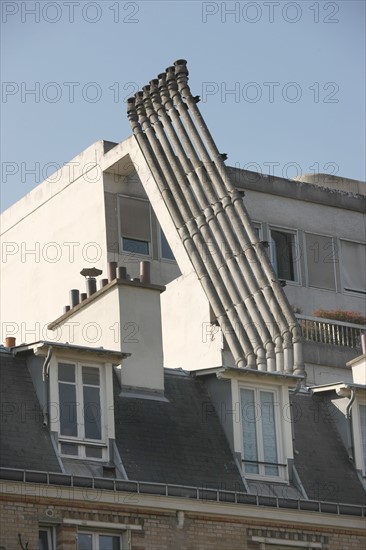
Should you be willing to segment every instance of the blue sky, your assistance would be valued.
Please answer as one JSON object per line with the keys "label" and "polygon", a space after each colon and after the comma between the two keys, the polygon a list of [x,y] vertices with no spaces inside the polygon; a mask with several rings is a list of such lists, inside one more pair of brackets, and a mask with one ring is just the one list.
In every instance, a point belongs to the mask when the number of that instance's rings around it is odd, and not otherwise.
{"label": "blue sky", "polygon": [[365,3],[361,1],[260,1],[254,2],[148,1],[64,1],[18,2],[2,0],[1,66],[2,86],[1,113],[1,160],[2,164],[1,209],[5,209],[26,194],[46,177],[95,141],[102,139],[119,142],[130,135],[126,112],[125,100],[178,58],[187,58],[192,92],[202,97],[200,108],[220,150],[228,154],[228,164],[291,178],[303,173],[324,172],[365,181]]}

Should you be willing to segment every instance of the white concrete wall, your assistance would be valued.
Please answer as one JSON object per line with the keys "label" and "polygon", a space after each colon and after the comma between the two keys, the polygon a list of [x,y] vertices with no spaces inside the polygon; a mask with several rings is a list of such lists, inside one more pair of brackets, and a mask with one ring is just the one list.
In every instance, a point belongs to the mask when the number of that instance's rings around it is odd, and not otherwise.
{"label": "white concrete wall", "polygon": [[210,324],[210,312],[208,300],[194,273],[179,278],[167,285],[166,290],[161,296],[162,310],[164,357],[164,365],[168,368],[182,368],[186,370],[193,370],[221,366],[223,362],[223,341],[221,328]]}
{"label": "white concrete wall", "polygon": [[139,179],[143,183],[144,189],[153,209],[166,236],[182,273],[183,274],[191,273],[193,269],[192,265],[182,244],[179,237],[176,233],[174,224],[162,198],[160,192],[141,152],[136,143],[135,139],[132,135],[131,137],[119,144],[108,152],[104,157],[103,162],[103,169],[107,171],[118,162],[119,164],[119,173],[126,175],[130,174],[133,169],[137,172]]}
{"label": "white concrete wall", "polygon": [[[270,195],[246,189],[244,201],[252,220],[263,222],[279,227],[297,229],[301,231],[330,236],[355,241],[364,242],[366,238],[365,229],[365,215],[361,213],[279,196]],[[300,284],[288,282],[284,290],[290,302],[293,306],[301,308],[303,314],[312,315],[313,311],[319,309],[337,309],[357,311],[361,313],[365,311],[366,303],[365,297],[344,293],[340,287],[339,275],[340,263],[336,262],[335,268],[338,273],[338,283],[337,292],[304,286],[306,281],[304,265],[304,251],[300,233],[299,251],[300,255],[301,280]]]}
{"label": "white concrete wall", "polygon": [[2,230],[2,340],[8,335],[16,336],[18,344],[47,338],[46,325],[62,313],[63,306],[69,303],[69,290],[76,287],[85,292],[85,280],[79,273],[83,267],[94,267],[103,268],[106,260],[102,176],[100,161],[103,151],[103,143],[98,141],[52,177],[55,183],[45,181],[4,213],[1,220]]}
{"label": "white concrete wall", "polygon": [[162,326],[160,302],[160,292],[152,289],[123,285],[119,286],[120,332],[121,350],[127,353],[131,353],[131,357],[125,360],[122,372],[122,385],[158,390],[164,389],[163,369],[164,363],[162,337]]}
{"label": "white concrete wall", "polygon": [[101,347],[112,350],[119,350],[125,353],[130,353],[131,357],[125,359],[123,363],[122,376],[122,385],[155,390],[163,390],[164,386],[163,375],[163,359],[160,306],[160,294],[158,290],[121,284],[113,287],[76,312],[54,331],[54,338],[61,342],[65,341],[82,346]]}

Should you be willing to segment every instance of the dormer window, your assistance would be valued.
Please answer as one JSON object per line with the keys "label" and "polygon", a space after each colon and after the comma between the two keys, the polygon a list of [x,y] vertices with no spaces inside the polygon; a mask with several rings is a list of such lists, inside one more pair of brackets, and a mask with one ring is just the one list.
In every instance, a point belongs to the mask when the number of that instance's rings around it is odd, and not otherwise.
{"label": "dormer window", "polygon": [[281,476],[280,467],[279,454],[279,443],[280,437],[278,413],[278,407],[279,401],[275,391],[248,387],[240,388],[241,408],[242,432],[242,441],[243,449],[242,456],[244,472],[248,476],[260,477],[264,476],[277,477]]}
{"label": "dormer window", "polygon": [[[105,439],[103,431],[103,414],[101,404],[102,376],[101,367],[84,363],[58,362],[58,388],[60,412],[59,417],[59,439],[61,455],[76,456],[94,459],[102,459],[104,454],[102,445]],[[82,446],[77,441],[85,442]]]}

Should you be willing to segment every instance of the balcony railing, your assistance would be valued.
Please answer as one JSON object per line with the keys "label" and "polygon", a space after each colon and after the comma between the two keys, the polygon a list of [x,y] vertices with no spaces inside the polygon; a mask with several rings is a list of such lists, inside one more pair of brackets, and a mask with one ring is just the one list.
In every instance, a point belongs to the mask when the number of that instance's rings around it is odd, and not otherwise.
{"label": "balcony railing", "polygon": [[301,315],[297,315],[300,326],[302,330],[302,334],[305,340],[326,344],[330,344],[352,348],[360,350],[361,348],[361,334],[366,332],[366,325],[354,324],[330,319]]}

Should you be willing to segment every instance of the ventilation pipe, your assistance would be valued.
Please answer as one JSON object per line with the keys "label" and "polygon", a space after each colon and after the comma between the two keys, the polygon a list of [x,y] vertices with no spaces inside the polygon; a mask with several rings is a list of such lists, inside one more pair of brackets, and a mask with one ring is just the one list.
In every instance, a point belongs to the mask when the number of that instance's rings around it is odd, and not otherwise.
{"label": "ventilation pipe", "polygon": [[152,283],[151,282],[151,272],[150,267],[151,265],[149,261],[141,261],[140,264],[140,279],[141,283],[148,284]]}
{"label": "ventilation pipe", "polygon": [[118,279],[122,279],[126,280],[127,278],[127,271],[126,267],[122,266],[121,266],[117,268],[117,277]]}
{"label": "ventilation pipe", "polygon": [[[254,298],[247,286],[246,278],[243,277],[238,267],[235,255],[238,249],[237,243],[233,246],[233,238],[230,245],[225,237],[233,231],[226,225],[223,229],[219,222],[215,208],[218,204],[217,200],[210,192],[207,177],[201,178],[199,170],[202,164],[199,160],[192,144],[178,113],[175,109],[167,91],[164,73],[159,78],[159,96],[156,89],[156,81],[151,81],[151,99],[155,110],[163,124],[154,122],[153,126],[162,143],[167,141],[162,130],[162,125],[173,146],[177,159],[169,144],[162,146],[168,150],[167,154],[176,174],[179,175],[179,184],[184,193],[191,208],[192,214],[198,221],[206,243],[210,243],[210,251],[219,270],[227,271],[236,290],[236,296],[232,297],[238,309],[243,309],[247,317],[243,322],[248,332],[250,340],[258,351],[259,355],[263,354],[262,343],[266,349],[269,370],[276,370],[274,359],[274,345],[267,326],[276,327],[275,322],[268,309],[262,309],[266,323],[263,319],[257,308]],[[180,137],[188,154],[188,158],[179,140]],[[195,165],[198,170],[192,170],[192,160]],[[149,104],[148,96],[144,103]],[[262,299],[262,306],[266,305]],[[249,313],[252,318],[247,318]],[[276,335],[280,338],[280,332]],[[145,96],[147,91],[145,86]],[[225,284],[229,284],[226,279]]]}
{"label": "ventilation pipe", "polygon": [[[204,290],[211,304],[213,310],[219,322],[223,322],[226,317],[225,310],[219,297],[217,290],[207,274],[206,268],[191,236],[185,227],[182,218],[179,207],[174,200],[172,191],[167,187],[162,174],[156,162],[154,155],[146,137],[143,132],[137,115],[134,98],[130,98],[127,103],[128,115],[132,130],[157,185],[162,198],[171,214],[177,231],[185,248]],[[246,365],[239,342],[235,334],[230,331],[225,335],[237,366],[242,367]]]}
{"label": "ventilation pipe", "polygon": [[89,297],[94,294],[97,290],[97,288],[96,279],[93,277],[88,277],[86,278],[87,296]]}
{"label": "ventilation pipe", "polygon": [[[174,72],[179,91],[186,101],[189,110],[207,144],[209,150],[214,160],[213,172],[217,171],[222,177],[225,186],[231,198],[225,196],[225,189],[222,199],[227,198],[226,206],[223,199],[223,206],[229,207],[232,214],[231,203],[233,205],[239,217],[233,217],[233,224],[238,235],[244,238],[246,232],[253,246],[250,246],[253,270],[262,286],[266,278],[269,283],[275,299],[272,301],[278,313],[285,315],[292,337],[292,342],[297,344],[301,343],[301,332],[297,320],[285,295],[281,288],[280,284],[267,255],[263,253],[263,248],[255,232],[240,195],[229,179],[223,160],[196,104],[196,100],[192,95],[188,83],[188,71],[185,60],[179,60],[175,62]],[[295,353],[294,372],[298,374],[304,374],[304,367],[299,345],[294,348]],[[203,159],[211,166],[213,161],[207,156]],[[245,232],[241,229],[244,225]]]}
{"label": "ventilation pipe", "polygon": [[113,281],[116,277],[117,262],[112,261],[108,263],[108,278],[109,282]]}
{"label": "ventilation pipe", "polygon": [[109,279],[101,279],[100,284],[100,289],[101,289],[107,285],[109,281],[107,280]]}
{"label": "ventilation pipe", "polygon": [[[254,353],[257,357],[257,363],[263,366],[265,371],[265,353],[260,341],[256,326],[248,315],[237,288],[224,259],[221,247],[216,243],[224,239],[224,235],[218,235],[215,227],[211,228],[197,203],[196,199],[186,182],[186,177],[179,162],[182,158],[176,147],[178,158],[176,158],[156,113],[153,108],[150,96],[150,86],[145,86],[143,95],[146,114],[149,118],[151,131],[147,138],[161,144],[161,148],[159,160],[167,180],[172,188],[181,193],[185,206],[184,212],[186,227],[194,220],[203,240],[200,245],[202,253],[207,253],[212,261],[208,263],[208,258],[205,258],[208,269],[212,266],[213,271],[220,277],[230,297],[230,303],[224,304],[227,309],[233,302],[241,323],[247,327],[248,336],[244,331],[240,332],[239,340],[243,345],[245,355],[252,361]],[[168,133],[170,127],[165,116],[164,121],[164,127]],[[156,81],[152,81],[151,88],[156,90]],[[213,247],[208,251],[208,243]],[[214,220],[214,216],[210,216]]]}
{"label": "ventilation pipe", "polygon": [[16,338],[14,337],[6,337],[5,340],[5,347],[8,348],[12,348],[16,346]]}
{"label": "ventilation pipe", "polygon": [[[229,180],[224,163],[201,116],[188,87],[188,73],[185,61],[179,60],[156,80],[128,101],[128,114],[134,134],[156,181],[163,199],[174,220],[180,219],[175,225],[194,267],[196,262],[199,267],[196,271],[210,302],[210,296],[219,301],[216,305],[221,314],[216,313],[212,302],[212,307],[221,327],[228,326],[235,336],[233,344],[242,349],[248,365],[261,370],[294,372],[303,375],[301,335],[297,320],[289,305],[262,245],[258,240],[240,196]],[[207,248],[207,243],[212,243],[214,259],[210,253],[202,263],[202,255]],[[199,132],[188,111],[189,109],[199,128]],[[180,214],[176,219],[175,210]],[[213,155],[213,162],[208,151]]]}
{"label": "ventilation pipe", "polygon": [[[148,118],[143,103],[142,94],[140,91],[136,96],[136,109],[138,118],[150,144],[165,179],[167,181],[180,210],[183,224],[186,228],[191,236],[197,250],[202,251],[207,243],[204,240],[194,218],[189,209],[185,199],[177,185],[175,175],[165,156],[160,143],[157,139],[154,131]],[[207,269],[208,275],[216,287],[223,306],[230,320],[231,326],[228,330],[233,330],[237,337],[242,350],[241,354],[245,356],[249,366],[255,368],[255,356],[251,345],[246,333],[241,330],[241,322],[233,303],[228,294],[228,286],[223,284],[218,273],[212,257],[208,255],[205,262]]]}
{"label": "ventilation pipe", "polygon": [[70,307],[72,308],[79,304],[80,300],[80,293],[78,289],[71,289],[70,292]]}
{"label": "ventilation pipe", "polygon": [[[212,169],[212,162],[208,155],[197,130],[191,120],[186,108],[181,99],[174,76],[173,68],[168,68],[166,77],[161,74],[160,89],[160,94],[165,107],[168,108],[169,115],[175,124],[186,148],[201,187],[207,195],[208,204],[212,204],[214,216],[222,230],[221,242],[227,243],[227,248],[236,260],[239,267],[236,268],[236,279],[241,276],[241,291],[243,295],[243,288],[248,284],[249,290],[244,291],[244,296],[250,297],[257,302],[261,313],[259,322],[260,330],[264,337],[270,326],[276,332],[278,321],[282,327],[282,331],[286,332],[288,328],[280,310],[276,311],[277,323],[273,317],[271,311],[264,298],[267,296],[267,303],[273,302],[270,285],[262,280],[260,289],[254,274],[252,276],[251,257],[247,258],[251,246],[248,240],[245,244],[238,239],[238,232],[243,231],[242,226],[233,228],[231,224],[234,212],[225,211],[225,204],[222,197],[218,197],[214,190],[218,185],[223,195],[226,191],[224,184],[217,175],[215,181],[215,173]],[[264,341],[270,348],[270,355],[273,356],[273,347],[272,338],[282,338],[278,331]],[[231,206],[230,197],[226,194],[226,207]],[[198,156],[196,150],[206,161],[202,162]],[[279,367],[282,362],[282,356],[278,361]],[[184,126],[189,129],[189,136]],[[280,342],[276,347],[279,351]],[[189,178],[189,170],[186,174]]]}

